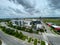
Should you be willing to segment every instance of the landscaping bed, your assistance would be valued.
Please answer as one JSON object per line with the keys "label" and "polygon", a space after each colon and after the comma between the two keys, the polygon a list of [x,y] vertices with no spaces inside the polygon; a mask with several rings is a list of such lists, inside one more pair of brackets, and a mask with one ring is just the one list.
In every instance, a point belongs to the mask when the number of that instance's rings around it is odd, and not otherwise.
{"label": "landscaping bed", "polygon": [[[5,32],[7,34],[14,36],[17,38],[18,38],[25,41],[26,40],[28,41],[26,42],[33,44],[34,45],[38,45],[39,44],[40,45],[40,40],[32,38],[32,37],[25,36],[22,32],[18,32],[16,29],[16,31],[5,27],[1,26],[0,27],[4,33]],[[43,44],[43,43],[42,42],[42,44]]]}
{"label": "landscaping bed", "polygon": [[45,42],[43,41],[41,41],[41,45],[45,45]]}

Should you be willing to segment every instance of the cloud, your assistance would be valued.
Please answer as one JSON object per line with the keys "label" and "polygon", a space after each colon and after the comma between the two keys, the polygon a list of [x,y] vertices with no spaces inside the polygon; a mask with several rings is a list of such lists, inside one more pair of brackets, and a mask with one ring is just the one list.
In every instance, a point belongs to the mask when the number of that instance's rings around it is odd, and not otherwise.
{"label": "cloud", "polygon": [[55,9],[60,9],[60,0],[50,0],[51,4],[50,2],[50,6],[54,8]]}
{"label": "cloud", "polygon": [[11,18],[15,17],[13,18],[19,17],[17,18],[28,17],[41,17],[39,16],[44,17],[52,17],[50,16],[54,17],[52,16],[56,17],[59,17],[60,15],[59,11],[60,12],[59,8],[60,10],[60,2],[59,4],[60,1],[58,0],[53,0],[55,1],[51,0],[47,1],[49,0],[0,0],[0,17],[3,18],[8,18],[6,17]]}

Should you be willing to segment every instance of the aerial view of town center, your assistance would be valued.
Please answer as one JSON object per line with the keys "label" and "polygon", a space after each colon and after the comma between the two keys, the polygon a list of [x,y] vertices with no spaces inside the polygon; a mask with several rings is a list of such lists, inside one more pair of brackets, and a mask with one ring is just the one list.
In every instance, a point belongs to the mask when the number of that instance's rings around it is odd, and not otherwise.
{"label": "aerial view of town center", "polygon": [[0,45],[60,45],[60,0],[0,0]]}

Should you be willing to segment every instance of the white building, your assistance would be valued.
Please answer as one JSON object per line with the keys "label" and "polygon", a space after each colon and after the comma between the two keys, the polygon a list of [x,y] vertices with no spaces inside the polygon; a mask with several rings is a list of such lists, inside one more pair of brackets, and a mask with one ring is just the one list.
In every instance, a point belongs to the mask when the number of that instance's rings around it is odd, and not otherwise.
{"label": "white building", "polygon": [[15,26],[24,26],[24,20],[11,20],[12,24]]}
{"label": "white building", "polygon": [[37,30],[38,29],[43,29],[43,27],[40,21],[34,20],[35,19],[31,20],[14,20],[10,21],[14,24],[12,25],[15,25],[28,28],[32,28],[32,25],[34,25],[33,28]]}
{"label": "white building", "polygon": [[31,24],[30,25],[31,21],[24,20],[24,26],[27,28],[31,28],[32,25]]}

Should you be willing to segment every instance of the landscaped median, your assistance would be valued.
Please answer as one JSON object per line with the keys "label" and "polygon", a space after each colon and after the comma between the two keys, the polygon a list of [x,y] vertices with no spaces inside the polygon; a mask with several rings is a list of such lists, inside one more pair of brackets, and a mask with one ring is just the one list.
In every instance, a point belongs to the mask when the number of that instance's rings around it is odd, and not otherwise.
{"label": "landscaped median", "polygon": [[2,41],[0,39],[0,45],[2,45]]}
{"label": "landscaped median", "polygon": [[34,45],[37,45],[37,39],[34,40]]}
{"label": "landscaped median", "polygon": [[4,27],[1,26],[2,31],[10,35],[12,35],[20,39],[24,40],[28,38],[29,37],[22,34],[24,33],[20,32],[19,32],[16,30],[17,31]]}
{"label": "landscaped median", "polygon": [[[15,37],[25,41],[29,43],[33,45],[40,45],[41,44],[41,40],[35,39],[31,37],[25,36],[22,32],[18,32],[18,30],[12,30],[12,29],[1,26],[0,27],[2,30],[4,32],[10,35],[15,36]],[[44,44],[43,42],[42,44]],[[28,41],[26,41],[26,40],[27,40]]]}

